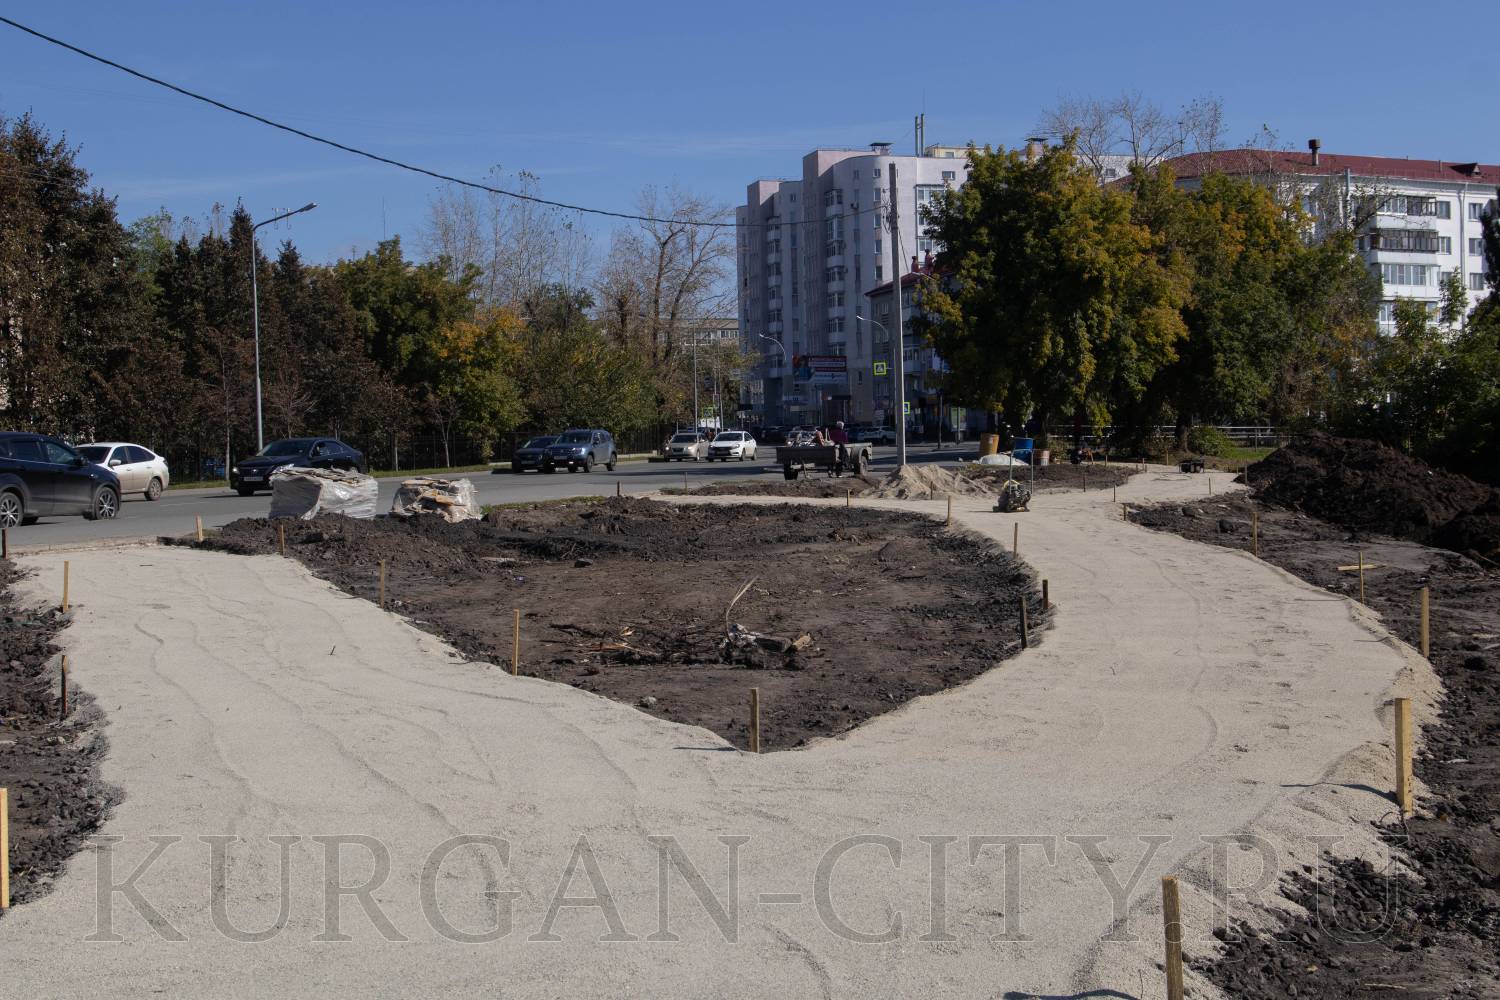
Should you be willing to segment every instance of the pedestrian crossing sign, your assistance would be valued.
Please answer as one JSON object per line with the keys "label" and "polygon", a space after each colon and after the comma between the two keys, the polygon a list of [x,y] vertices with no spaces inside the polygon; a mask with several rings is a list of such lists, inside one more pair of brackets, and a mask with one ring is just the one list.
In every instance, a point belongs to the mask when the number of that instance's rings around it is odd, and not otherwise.
{"label": "pedestrian crossing sign", "polygon": [[878,361],[873,363],[873,374],[876,376],[886,376],[888,373],[888,363],[883,361]]}

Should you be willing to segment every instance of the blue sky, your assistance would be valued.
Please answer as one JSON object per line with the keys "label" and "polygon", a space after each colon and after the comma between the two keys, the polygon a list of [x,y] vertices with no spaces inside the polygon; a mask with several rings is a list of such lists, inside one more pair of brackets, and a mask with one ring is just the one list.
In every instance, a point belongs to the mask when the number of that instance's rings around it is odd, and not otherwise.
{"label": "blue sky", "polygon": [[[883,137],[910,149],[912,115],[926,109],[929,142],[1020,144],[1044,107],[1066,94],[1111,94],[1131,88],[1172,109],[1203,93],[1223,99],[1232,141],[1248,138],[1266,124],[1297,148],[1316,135],[1326,151],[1500,162],[1483,17],[1413,18],[1411,4],[1183,4],[989,3],[903,4],[523,3],[72,3],[4,6],[6,15],[127,64],[302,128],[460,176],[481,178],[490,166],[535,172],[549,198],[629,210],[642,186],[677,184],[727,203],[739,201],[749,179],[796,173],[802,153],[817,145],[858,145]],[[385,234],[401,234],[413,249],[433,183],[307,143],[187,100],[0,26],[0,115],[33,111],[44,124],[82,147],[82,162],[118,201],[125,221],[164,207],[178,215],[203,216],[214,202],[243,202],[257,218],[313,200],[321,207],[277,231],[317,262],[368,249]],[[1439,36],[1410,46],[1392,41],[1412,27]]]}

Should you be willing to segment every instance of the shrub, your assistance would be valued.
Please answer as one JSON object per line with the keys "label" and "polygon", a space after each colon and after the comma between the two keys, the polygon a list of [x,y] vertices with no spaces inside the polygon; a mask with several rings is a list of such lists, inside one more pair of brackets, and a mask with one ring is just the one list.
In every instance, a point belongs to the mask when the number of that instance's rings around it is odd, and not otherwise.
{"label": "shrub", "polygon": [[1190,429],[1188,436],[1188,450],[1201,455],[1228,456],[1234,449],[1234,443],[1215,426],[1201,425]]}

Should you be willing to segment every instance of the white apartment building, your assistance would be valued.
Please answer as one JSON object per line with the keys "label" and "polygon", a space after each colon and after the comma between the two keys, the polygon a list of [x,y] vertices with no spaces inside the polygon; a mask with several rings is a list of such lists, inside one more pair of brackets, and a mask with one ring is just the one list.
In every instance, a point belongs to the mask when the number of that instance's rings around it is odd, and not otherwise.
{"label": "white apartment building", "polygon": [[1449,272],[1457,272],[1468,291],[1470,309],[1488,294],[1480,218],[1486,207],[1494,205],[1500,180],[1500,165],[1322,153],[1318,140],[1310,140],[1307,153],[1242,149],[1186,155],[1167,161],[1182,185],[1193,186],[1209,171],[1290,181],[1307,196],[1320,189],[1327,196],[1308,208],[1333,201],[1346,219],[1363,204],[1375,211],[1358,236],[1359,252],[1381,279],[1383,287],[1379,318],[1383,332],[1394,330],[1394,306],[1399,298],[1417,299],[1437,307],[1442,281]]}
{"label": "white apartment building", "polygon": [[[745,204],[738,208],[737,284],[740,331],[745,347],[762,358],[748,401],[757,418],[767,423],[808,423],[838,420],[873,422],[878,400],[891,398],[890,374],[876,375],[875,361],[890,356],[881,331],[869,321],[866,292],[890,279],[891,253],[888,217],[891,198],[897,199],[899,229],[897,247],[905,270],[934,250],[919,217],[920,208],[938,192],[963,183],[968,165],[964,147],[927,146],[922,156],[894,154],[888,142],[861,149],[815,149],[803,158],[801,179],[762,179],[749,184]],[[793,373],[793,360],[804,358],[818,359]]]}

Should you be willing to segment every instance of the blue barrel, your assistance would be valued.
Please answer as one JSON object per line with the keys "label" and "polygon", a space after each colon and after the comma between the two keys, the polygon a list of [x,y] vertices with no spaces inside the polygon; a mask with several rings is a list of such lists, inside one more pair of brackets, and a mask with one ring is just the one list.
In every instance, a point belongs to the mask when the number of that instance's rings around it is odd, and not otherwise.
{"label": "blue barrel", "polygon": [[1013,437],[1012,456],[1018,460],[1030,463],[1032,454],[1034,447],[1034,439],[1027,437]]}

